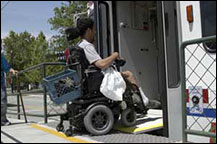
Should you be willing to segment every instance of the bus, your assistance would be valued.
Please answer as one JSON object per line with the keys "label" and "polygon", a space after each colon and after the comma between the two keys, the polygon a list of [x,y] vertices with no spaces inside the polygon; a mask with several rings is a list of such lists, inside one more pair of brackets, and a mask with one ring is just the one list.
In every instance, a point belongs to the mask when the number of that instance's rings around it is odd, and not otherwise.
{"label": "bus", "polygon": [[[89,3],[88,15],[95,20],[97,33],[96,36],[96,44],[97,50],[103,58],[107,57],[113,52],[119,52],[121,56],[127,60],[127,65],[120,70],[131,70],[134,74],[148,97],[162,102],[163,120],[164,125],[162,135],[171,139],[178,141],[183,139],[183,121],[184,121],[182,108],[182,70],[180,48],[183,42],[207,37],[216,35],[216,1],[95,1]],[[186,81],[186,91],[188,95],[189,93],[186,107],[189,109],[187,119],[188,128],[202,129],[202,131],[209,129],[215,132],[216,126],[216,49],[216,45],[206,43],[196,47],[200,51],[195,53],[195,49],[191,49],[186,52],[191,53],[185,55],[187,59],[194,57],[198,58],[205,54],[203,58],[200,62],[202,66],[212,64],[209,68],[204,70],[210,74],[206,74],[202,78],[210,80],[210,84],[204,84],[203,80],[196,84],[192,84],[197,78],[190,79],[191,82]],[[211,142],[214,140],[209,138],[200,136],[188,135],[188,141],[195,142]],[[186,67],[186,73],[191,70],[195,61],[191,61]],[[198,115],[200,113],[209,113],[212,112],[211,116]],[[196,111],[192,112],[191,105],[197,105]],[[205,57],[211,57],[211,61]],[[189,47],[194,47],[193,45]]]}

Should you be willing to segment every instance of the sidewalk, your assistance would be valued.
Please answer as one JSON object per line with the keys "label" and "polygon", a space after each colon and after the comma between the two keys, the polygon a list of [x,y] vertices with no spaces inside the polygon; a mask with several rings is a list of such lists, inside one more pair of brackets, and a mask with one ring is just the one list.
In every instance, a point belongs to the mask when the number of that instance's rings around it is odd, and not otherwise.
{"label": "sidewalk", "polygon": [[[1,142],[4,143],[169,143],[174,142],[167,138],[148,134],[147,131],[151,131],[153,129],[157,129],[162,128],[162,119],[158,117],[162,113],[158,111],[151,111],[152,115],[149,114],[149,116],[143,118],[145,119],[138,120],[138,124],[134,127],[126,128],[119,126],[118,125],[114,126],[114,130],[108,134],[103,136],[92,136],[85,132],[81,134],[75,133],[75,136],[71,137],[66,137],[65,134],[56,131],[55,127],[60,122],[57,120],[52,120],[50,119],[48,124],[44,124],[43,122],[34,122],[24,123],[24,121],[18,120],[11,118],[9,119],[13,125],[4,127],[1,127]],[[152,122],[147,122],[152,119],[157,119]]]}
{"label": "sidewalk", "polygon": [[13,124],[14,125],[3,127],[1,127],[1,143],[97,143],[97,141],[92,140],[85,137],[76,136],[74,137],[67,137],[63,134],[62,133],[58,133],[55,129],[41,125],[32,123],[29,123],[27,124],[22,121],[14,120],[15,119],[10,119],[10,120]]}

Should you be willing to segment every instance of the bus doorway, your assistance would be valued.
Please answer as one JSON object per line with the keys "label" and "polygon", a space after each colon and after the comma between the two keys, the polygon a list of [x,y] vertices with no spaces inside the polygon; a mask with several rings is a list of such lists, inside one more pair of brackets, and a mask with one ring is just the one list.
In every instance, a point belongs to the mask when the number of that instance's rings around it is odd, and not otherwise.
{"label": "bus doorway", "polygon": [[146,95],[151,99],[157,100],[162,102],[163,108],[164,126],[164,130],[163,135],[168,137],[167,122],[168,124],[167,115],[167,94],[165,66],[164,41],[163,43],[162,15],[161,2],[151,1],[119,1],[116,3],[117,21],[116,23],[118,39],[118,44],[120,55],[127,60],[126,66],[122,69],[123,71],[128,70],[132,71],[138,80]]}
{"label": "bus doorway", "polygon": [[95,4],[95,13],[94,15],[96,23],[97,37],[96,41],[97,49],[103,58],[107,57],[113,52],[119,52],[122,57],[127,60],[127,64],[120,70],[122,71],[129,70],[133,72],[147,96],[151,99],[157,100],[162,102],[162,107],[161,112],[163,127],[163,131],[161,135],[168,137],[168,116],[167,93],[166,70],[165,41],[163,25],[163,2],[161,1],[156,2],[152,1],[117,1],[113,2],[107,1],[96,1]]}

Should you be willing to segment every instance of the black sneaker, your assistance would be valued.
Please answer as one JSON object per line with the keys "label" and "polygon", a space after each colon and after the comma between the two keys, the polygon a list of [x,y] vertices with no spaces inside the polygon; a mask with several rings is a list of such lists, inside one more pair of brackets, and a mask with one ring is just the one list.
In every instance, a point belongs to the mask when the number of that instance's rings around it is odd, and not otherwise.
{"label": "black sneaker", "polygon": [[149,100],[149,102],[147,106],[145,106],[149,109],[161,109],[162,107],[161,103],[159,101],[153,100]]}

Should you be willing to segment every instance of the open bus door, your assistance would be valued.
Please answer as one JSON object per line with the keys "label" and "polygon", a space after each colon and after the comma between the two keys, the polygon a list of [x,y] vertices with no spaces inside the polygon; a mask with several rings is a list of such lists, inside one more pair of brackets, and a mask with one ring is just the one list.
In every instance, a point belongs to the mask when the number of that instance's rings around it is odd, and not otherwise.
{"label": "open bus door", "polygon": [[[174,50],[171,47],[178,47],[176,41],[177,36],[174,36],[177,23],[174,23],[176,18],[175,7],[175,2],[164,2],[160,1],[156,2],[150,1],[143,2],[139,1],[117,1],[113,2],[107,1],[98,1],[94,3],[95,7],[95,17],[97,33],[97,49],[103,58],[108,56],[115,51],[119,52],[127,61],[127,65],[121,70],[132,70],[149,98],[159,100],[162,102],[163,108],[163,135],[169,137],[168,105],[167,92],[168,87],[167,81],[169,81],[172,87],[179,80],[178,73],[178,67],[175,71],[175,74],[171,73],[169,80],[167,80],[166,65],[169,67],[173,63],[167,63],[166,54],[173,54]],[[174,61],[178,63],[176,55],[175,55],[168,61]],[[172,43],[167,45],[165,41],[169,41]],[[168,10],[173,6],[172,12]],[[172,68],[167,71],[172,72]],[[170,47],[167,49],[164,47]]]}

